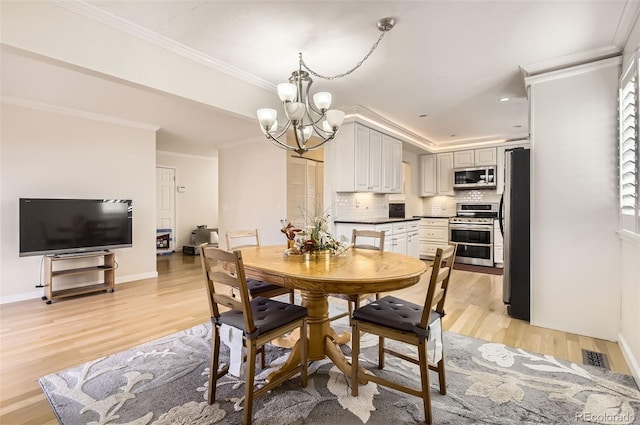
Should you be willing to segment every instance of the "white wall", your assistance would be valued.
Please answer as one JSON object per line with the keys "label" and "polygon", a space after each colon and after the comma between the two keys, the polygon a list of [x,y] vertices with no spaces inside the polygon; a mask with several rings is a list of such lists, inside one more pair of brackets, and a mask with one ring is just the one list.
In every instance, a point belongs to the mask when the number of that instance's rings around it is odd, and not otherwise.
{"label": "white wall", "polygon": [[531,78],[526,83],[531,84],[532,132],[532,239],[531,324],[609,340],[617,341],[620,317],[620,245],[616,232],[618,226],[616,176],[617,150],[617,82],[620,70],[620,57]]}
{"label": "white wall", "polygon": [[[640,237],[633,237],[629,235],[621,235],[621,317],[619,343],[623,353],[634,375],[636,382],[640,384]],[[636,22],[624,48],[623,71],[627,69],[640,45],[640,21]]]}
{"label": "white wall", "polygon": [[176,170],[176,186],[183,186],[187,189],[184,193],[176,192],[175,200],[176,210],[175,243],[176,251],[181,251],[183,245],[190,245],[191,231],[198,225],[205,225],[209,228],[218,228],[218,158],[197,156],[170,152],[158,151],[156,155],[157,166],[173,168]]}
{"label": "white wall", "polygon": [[0,165],[0,200],[1,204],[0,236],[0,303],[43,296],[42,289],[36,290],[33,286],[40,281],[41,256],[18,257],[19,237],[18,201],[20,197],[114,198],[133,200],[133,247],[115,250],[119,267],[116,272],[116,282],[120,282],[156,276],[155,229],[155,137],[155,131],[121,126],[115,124],[3,103],[1,112]]}
{"label": "white wall", "polygon": [[286,238],[280,231],[281,227],[280,220],[286,218],[286,194],[287,190],[286,177],[287,172],[286,157],[289,152],[274,146],[265,139],[261,139],[253,143],[245,143],[219,150],[219,225],[221,241],[219,246],[226,247],[224,237],[225,231],[257,228],[260,232],[262,245],[286,244]]}

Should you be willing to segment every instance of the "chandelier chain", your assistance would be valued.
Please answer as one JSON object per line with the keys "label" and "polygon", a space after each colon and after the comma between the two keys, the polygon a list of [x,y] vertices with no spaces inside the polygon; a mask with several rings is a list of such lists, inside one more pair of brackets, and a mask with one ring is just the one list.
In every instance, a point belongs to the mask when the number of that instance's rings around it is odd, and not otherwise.
{"label": "chandelier chain", "polygon": [[368,52],[363,59],[358,62],[353,68],[343,73],[332,76],[326,76],[318,73],[312,70],[304,61],[302,57],[302,52],[299,52],[300,65],[306,69],[309,73],[316,77],[328,80],[332,80],[344,77],[350,74],[360,67],[370,56],[377,47],[385,35],[386,31],[383,31],[380,35],[378,39]]}

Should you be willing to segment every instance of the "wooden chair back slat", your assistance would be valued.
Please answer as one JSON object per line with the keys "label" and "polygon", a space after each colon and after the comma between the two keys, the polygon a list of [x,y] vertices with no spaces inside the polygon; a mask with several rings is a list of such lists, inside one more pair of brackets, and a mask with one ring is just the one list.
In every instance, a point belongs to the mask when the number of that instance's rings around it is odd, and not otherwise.
{"label": "wooden chair back slat", "polygon": [[[361,230],[357,229],[353,229],[351,243],[354,248],[367,249],[382,251],[384,251],[385,231]],[[358,238],[374,238],[374,244],[366,244],[358,243]]]}
{"label": "wooden chair back slat", "polygon": [[444,249],[438,248],[435,256],[424,306],[421,319],[420,326],[424,328],[428,326],[429,319],[432,309],[440,313],[444,313],[444,305],[454,260],[457,244],[452,242]]}
{"label": "wooden chair back slat", "polygon": [[[219,305],[242,312],[245,324],[245,332],[252,333],[255,329],[252,313],[241,251],[237,250],[230,252],[218,248],[210,247],[205,243],[200,246],[202,266],[205,278],[212,318],[216,319],[220,317]],[[239,300],[226,294],[226,292],[216,292],[216,284],[229,287],[230,292],[236,290],[239,294]],[[233,274],[228,270],[234,270]]]}
{"label": "wooden chair back slat", "polygon": [[227,250],[238,249],[244,247],[256,246],[260,246],[260,237],[258,229],[253,229],[249,230],[226,231]]}

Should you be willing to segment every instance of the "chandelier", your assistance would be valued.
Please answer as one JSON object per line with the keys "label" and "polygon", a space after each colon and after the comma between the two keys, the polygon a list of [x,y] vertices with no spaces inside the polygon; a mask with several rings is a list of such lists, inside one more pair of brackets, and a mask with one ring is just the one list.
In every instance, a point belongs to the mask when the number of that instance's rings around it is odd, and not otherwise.
{"label": "chandelier", "polygon": [[[362,60],[357,63],[353,68],[344,73],[333,76],[324,76],[310,69],[305,63],[300,52],[298,69],[292,73],[288,83],[278,84],[277,88],[278,96],[282,102],[287,120],[285,125],[278,129],[277,110],[270,108],[257,109],[257,116],[261,130],[269,141],[281,148],[293,151],[301,156],[308,151],[316,149],[333,139],[344,121],[345,112],[335,109],[329,109],[332,99],[331,92],[319,92],[313,95],[313,102],[310,102],[310,89],[313,81],[310,75],[323,79],[331,80],[336,79],[349,75],[364,63],[377,47],[386,32],[392,29],[395,23],[394,18],[382,18],[377,23],[378,29],[382,32],[376,42]],[[286,140],[286,133],[292,127],[295,144],[289,144]],[[285,141],[278,140],[284,135]],[[311,138],[315,134],[317,138]]]}

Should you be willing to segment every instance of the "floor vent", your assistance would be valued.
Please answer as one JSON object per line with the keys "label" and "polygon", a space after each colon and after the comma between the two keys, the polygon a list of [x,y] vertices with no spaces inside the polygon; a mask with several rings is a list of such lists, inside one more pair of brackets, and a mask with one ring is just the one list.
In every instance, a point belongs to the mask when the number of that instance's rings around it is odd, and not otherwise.
{"label": "floor vent", "polygon": [[608,370],[610,369],[608,359],[606,354],[598,352],[582,349],[583,363],[588,365],[600,367],[604,368]]}

